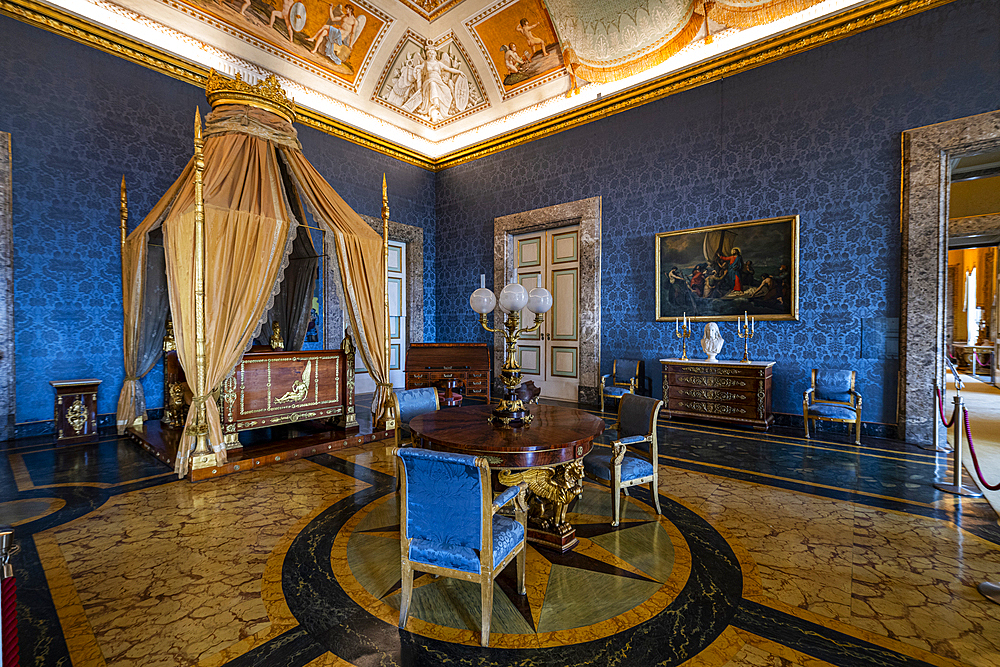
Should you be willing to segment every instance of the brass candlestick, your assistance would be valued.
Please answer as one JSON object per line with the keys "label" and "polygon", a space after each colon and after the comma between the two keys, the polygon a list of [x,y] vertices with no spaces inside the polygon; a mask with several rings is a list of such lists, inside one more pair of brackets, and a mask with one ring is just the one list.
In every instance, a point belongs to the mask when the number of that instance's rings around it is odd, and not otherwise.
{"label": "brass candlestick", "polygon": [[742,323],[737,319],[737,333],[740,338],[744,339],[744,356],[741,363],[750,363],[751,361],[748,354],[748,346],[749,340],[753,338],[754,334],[754,323],[752,318],[746,320],[746,312],[744,322]]}
{"label": "brass candlestick", "polygon": [[685,317],[684,324],[678,326],[675,321],[675,335],[682,340],[682,353],[681,360],[689,360],[686,351],[686,340],[691,337],[692,333],[688,322]]}

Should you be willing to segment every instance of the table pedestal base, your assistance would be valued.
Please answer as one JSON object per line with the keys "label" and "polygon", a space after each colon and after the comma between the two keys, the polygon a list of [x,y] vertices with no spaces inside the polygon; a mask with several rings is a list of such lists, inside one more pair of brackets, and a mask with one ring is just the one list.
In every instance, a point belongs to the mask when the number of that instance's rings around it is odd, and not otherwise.
{"label": "table pedestal base", "polygon": [[582,492],[583,466],[582,458],[565,464],[549,467],[539,467],[514,472],[506,470],[500,471],[498,479],[501,484],[512,486],[525,483],[529,492],[528,541],[536,545],[564,552],[572,549],[578,543],[573,526],[566,521],[567,506]]}

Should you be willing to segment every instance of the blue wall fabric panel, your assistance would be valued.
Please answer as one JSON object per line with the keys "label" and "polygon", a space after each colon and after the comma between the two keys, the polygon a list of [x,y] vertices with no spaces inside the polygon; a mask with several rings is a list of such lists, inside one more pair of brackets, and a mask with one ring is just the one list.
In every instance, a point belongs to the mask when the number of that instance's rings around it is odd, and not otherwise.
{"label": "blue wall fabric panel", "polygon": [[[898,358],[896,342],[862,351],[862,332],[891,330],[900,313],[901,238],[899,232],[900,134],[903,130],[1000,108],[1000,4],[990,0],[963,0],[599,121],[440,172],[437,187],[438,263],[438,274],[437,339],[441,342],[487,340],[466,302],[480,272],[492,275],[492,222],[495,217],[600,195],[603,207],[601,373],[610,373],[613,358],[644,358],[656,395],[660,394],[659,358],[681,354],[672,323],[655,322],[654,235],[661,232],[793,214],[800,214],[800,321],[758,323],[751,357],[776,360],[773,408],[778,412],[801,414],[801,396],[813,366],[858,369],[866,421],[895,423]],[[740,359],[743,350],[732,323],[722,323],[723,358]],[[698,348],[703,326],[699,325],[691,342]]]}
{"label": "blue wall fabric panel", "polygon": [[[129,230],[138,224],[178,175],[193,151],[193,113],[199,105],[203,115],[210,110],[202,89],[6,17],[0,17],[0,91],[0,129],[12,134],[17,423],[52,420],[53,391],[47,381],[87,377],[101,378],[98,412],[114,413],[123,378],[121,281],[118,227],[118,188],[123,173],[128,183],[130,216]],[[387,173],[393,220],[426,228],[424,252],[429,264],[430,295],[434,294],[434,174],[314,130],[298,126],[305,154],[358,213],[380,216],[382,173]],[[162,374],[157,368],[144,381],[148,407],[162,406]],[[425,316],[425,338],[434,340],[433,299]]]}

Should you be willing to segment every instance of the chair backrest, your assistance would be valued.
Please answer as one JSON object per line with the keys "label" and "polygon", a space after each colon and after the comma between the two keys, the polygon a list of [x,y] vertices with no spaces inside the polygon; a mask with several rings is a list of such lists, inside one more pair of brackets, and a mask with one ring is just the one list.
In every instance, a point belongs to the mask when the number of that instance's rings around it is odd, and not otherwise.
{"label": "chair backrest", "polygon": [[633,394],[627,394],[622,397],[619,405],[618,422],[618,438],[633,436],[653,436],[654,446],[656,441],[656,422],[659,411],[663,404],[662,400]]}
{"label": "chair backrest", "polygon": [[815,400],[838,402],[853,404],[853,397],[851,393],[855,388],[855,371],[851,370],[823,369],[812,369],[812,385],[814,389]]}
{"label": "chair backrest", "polygon": [[641,360],[627,359],[613,360],[612,378],[612,384],[618,386],[629,386],[633,379],[638,379],[640,375]]}
{"label": "chair backrest", "polygon": [[423,387],[414,389],[395,391],[398,402],[399,418],[401,422],[408,423],[413,417],[440,409],[438,394],[434,387]]}
{"label": "chair backrest", "polygon": [[489,468],[485,460],[474,456],[411,448],[402,448],[395,451],[401,462],[405,480],[402,486],[405,517],[405,537],[477,549],[482,549],[482,528],[484,520],[484,492],[483,479],[489,480]]}

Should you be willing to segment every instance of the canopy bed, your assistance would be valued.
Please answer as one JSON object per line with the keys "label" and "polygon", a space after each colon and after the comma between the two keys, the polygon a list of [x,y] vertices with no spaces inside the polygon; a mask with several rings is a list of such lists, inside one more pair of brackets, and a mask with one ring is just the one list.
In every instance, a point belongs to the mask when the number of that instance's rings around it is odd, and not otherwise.
{"label": "canopy bed", "polygon": [[250,352],[254,339],[270,336],[273,321],[283,328],[289,348],[301,343],[315,265],[304,261],[324,254],[324,248],[316,248],[307,227],[306,208],[338,263],[347,312],[357,349],[377,386],[372,418],[387,430],[395,427],[387,390],[386,258],[388,209],[383,178],[383,239],[352,210],[304,157],[293,126],[295,106],[272,76],[254,86],[212,72],[205,93],[214,110],[206,116],[204,129],[196,110],[194,157],[144,220],[126,237],[127,203],[123,179],[121,209],[125,380],[117,408],[118,432],[142,430],[146,415],[141,379],[161,357],[168,310],[172,319],[176,360],[189,382],[190,400],[173,465],[178,475],[227,463],[227,446],[238,447],[237,431],[283,422],[339,416],[345,426],[353,419],[353,343],[345,338],[345,350],[271,352]]}

